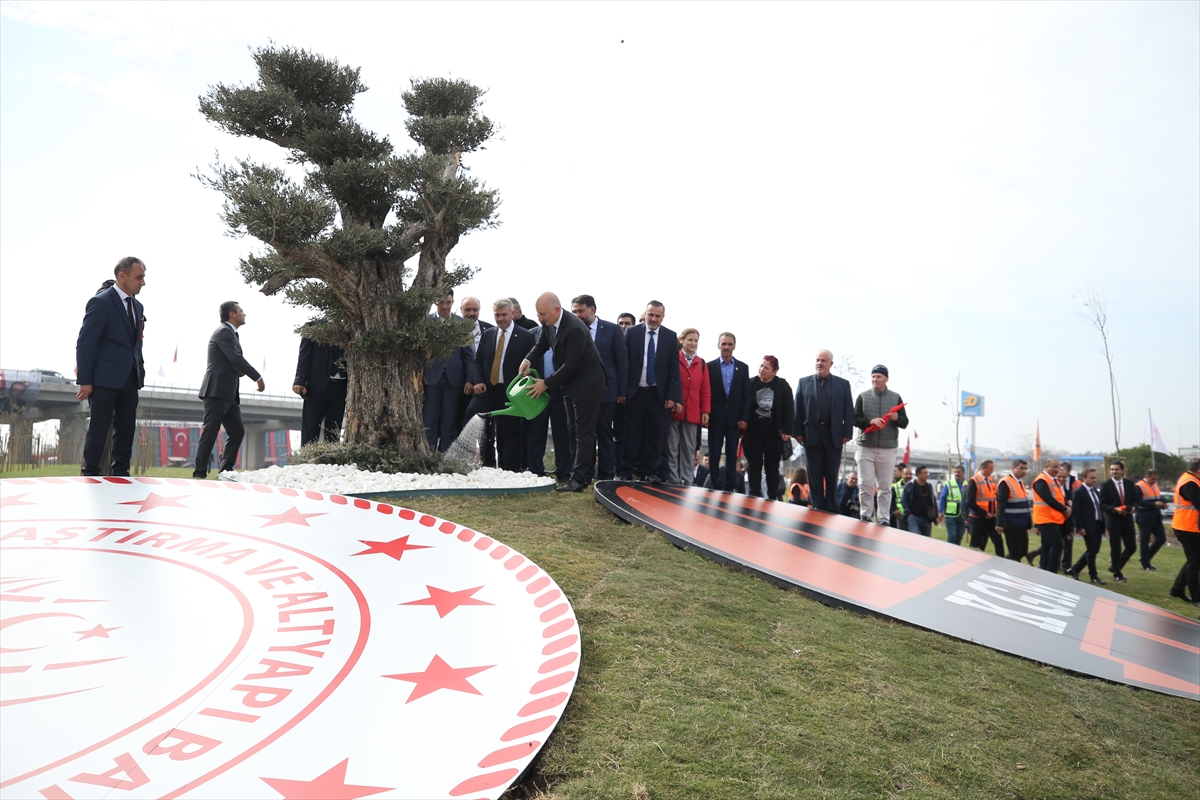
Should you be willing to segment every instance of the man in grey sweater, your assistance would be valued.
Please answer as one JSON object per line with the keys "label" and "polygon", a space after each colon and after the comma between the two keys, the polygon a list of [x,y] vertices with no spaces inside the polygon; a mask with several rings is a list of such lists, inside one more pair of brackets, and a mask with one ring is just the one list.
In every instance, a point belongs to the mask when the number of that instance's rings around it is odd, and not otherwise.
{"label": "man in grey sweater", "polygon": [[900,396],[887,388],[889,373],[885,365],[876,365],[871,372],[872,389],[863,392],[856,399],[854,413],[854,425],[863,431],[856,440],[859,447],[856,456],[859,480],[860,511],[863,521],[871,522],[873,510],[878,509],[878,524],[888,525],[892,496],[890,478],[895,462],[898,444],[898,430],[907,427],[908,419],[905,409],[890,410],[904,403]]}

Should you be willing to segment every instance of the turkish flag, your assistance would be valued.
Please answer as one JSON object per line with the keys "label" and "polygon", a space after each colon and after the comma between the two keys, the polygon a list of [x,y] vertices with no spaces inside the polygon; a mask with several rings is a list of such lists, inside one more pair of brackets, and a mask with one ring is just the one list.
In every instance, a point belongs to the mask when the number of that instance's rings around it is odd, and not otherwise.
{"label": "turkish flag", "polygon": [[170,454],[172,458],[179,458],[186,459],[190,457],[190,434],[188,428],[172,428],[170,431]]}

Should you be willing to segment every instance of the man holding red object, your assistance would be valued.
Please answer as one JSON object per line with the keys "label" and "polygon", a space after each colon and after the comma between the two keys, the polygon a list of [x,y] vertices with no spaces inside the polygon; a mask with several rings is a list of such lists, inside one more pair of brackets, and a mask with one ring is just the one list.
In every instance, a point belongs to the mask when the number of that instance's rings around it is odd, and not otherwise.
{"label": "man holding red object", "polygon": [[893,491],[887,479],[895,464],[898,441],[898,430],[907,427],[908,421],[901,397],[895,392],[888,389],[889,372],[885,365],[877,365],[871,371],[872,388],[860,394],[855,402],[854,425],[863,431],[856,440],[859,447],[856,457],[857,471],[859,475],[860,512],[864,521],[871,521],[872,509],[878,509],[877,516],[879,524],[887,525]]}

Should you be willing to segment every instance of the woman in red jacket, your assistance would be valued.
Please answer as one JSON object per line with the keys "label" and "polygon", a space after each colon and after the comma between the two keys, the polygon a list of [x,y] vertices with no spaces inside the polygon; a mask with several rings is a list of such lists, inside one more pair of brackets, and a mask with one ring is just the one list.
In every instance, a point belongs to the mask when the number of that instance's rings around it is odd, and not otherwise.
{"label": "woman in red jacket", "polygon": [[684,485],[693,484],[695,456],[699,445],[699,428],[707,425],[710,409],[710,387],[706,363],[696,355],[700,333],[694,328],[685,328],[679,335],[680,346],[679,363],[683,400],[674,410],[668,436],[667,468],[669,482]]}

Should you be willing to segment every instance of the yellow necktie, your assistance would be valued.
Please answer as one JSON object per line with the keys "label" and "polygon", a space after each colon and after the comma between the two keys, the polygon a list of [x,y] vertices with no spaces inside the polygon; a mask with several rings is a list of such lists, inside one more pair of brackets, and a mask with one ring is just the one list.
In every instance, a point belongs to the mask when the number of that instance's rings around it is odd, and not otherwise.
{"label": "yellow necktie", "polygon": [[497,385],[500,381],[500,371],[504,345],[504,339],[505,331],[499,328],[498,339],[493,364],[490,381],[491,385]]}

